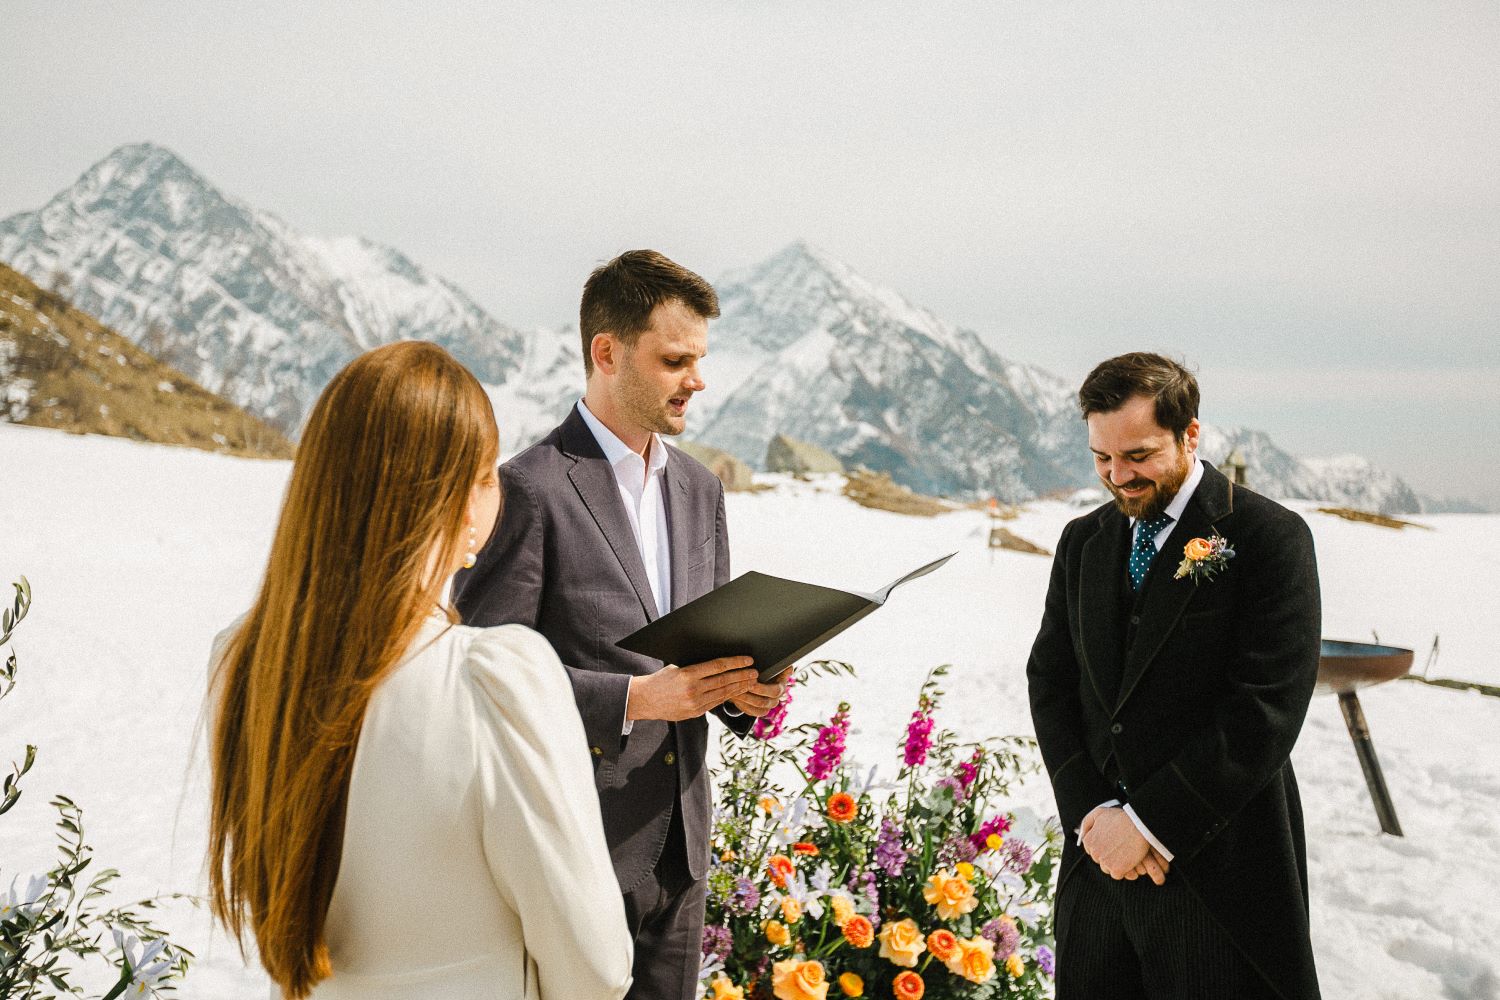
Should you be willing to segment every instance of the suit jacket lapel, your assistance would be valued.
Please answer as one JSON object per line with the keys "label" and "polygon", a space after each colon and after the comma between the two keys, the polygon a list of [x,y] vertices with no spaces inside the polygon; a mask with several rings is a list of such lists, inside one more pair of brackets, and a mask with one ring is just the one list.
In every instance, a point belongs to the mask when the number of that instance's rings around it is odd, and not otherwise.
{"label": "suit jacket lapel", "polygon": [[563,448],[575,461],[567,475],[623,569],[638,597],[649,621],[659,616],[644,565],[612,470],[587,425],[575,407],[563,424]]}
{"label": "suit jacket lapel", "polygon": [[1154,560],[1143,585],[1142,606],[1134,642],[1126,657],[1119,695],[1114,711],[1119,711],[1151,664],[1199,586],[1189,578],[1177,579],[1175,575],[1186,542],[1196,537],[1207,537],[1213,532],[1213,523],[1232,510],[1232,486],[1224,476],[1205,463],[1203,477],[1179,520]]}
{"label": "suit jacket lapel", "polygon": [[661,487],[668,529],[671,588],[671,602],[675,608],[687,602],[687,560],[692,553],[694,544],[701,541],[692,531],[693,511],[689,502],[687,476],[673,468],[681,459],[672,449],[667,465],[664,469]]}
{"label": "suit jacket lapel", "polygon": [[1082,548],[1079,578],[1079,628],[1085,668],[1101,705],[1107,708],[1114,703],[1121,675],[1121,603],[1129,541],[1128,522],[1112,504],[1102,515],[1099,528]]}

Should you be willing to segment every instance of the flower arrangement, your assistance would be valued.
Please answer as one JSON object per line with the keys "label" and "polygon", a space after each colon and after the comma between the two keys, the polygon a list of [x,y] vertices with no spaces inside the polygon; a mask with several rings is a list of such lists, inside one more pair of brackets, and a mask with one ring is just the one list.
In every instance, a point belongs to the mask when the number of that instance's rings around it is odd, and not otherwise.
{"label": "flower arrangement", "polygon": [[[701,983],[708,1000],[819,1000],[867,997],[931,1000],[1046,997],[1052,992],[1051,895],[1061,835],[1026,810],[1006,811],[1003,802],[1012,781],[1030,768],[1027,741],[1005,738],[965,744],[935,725],[945,666],[928,673],[898,752],[895,781],[878,781],[878,768],[864,770],[845,757],[852,707],[844,702],[827,722],[785,728],[791,691],[745,742],[726,737],[716,778],[717,801]],[[849,664],[822,660],[803,669],[803,678],[854,673]]]}
{"label": "flower arrangement", "polygon": [[1174,579],[1190,578],[1194,584],[1205,581],[1210,581],[1227,567],[1229,560],[1233,559],[1236,553],[1225,538],[1215,533],[1209,538],[1193,538],[1184,546],[1184,557],[1174,575]]}

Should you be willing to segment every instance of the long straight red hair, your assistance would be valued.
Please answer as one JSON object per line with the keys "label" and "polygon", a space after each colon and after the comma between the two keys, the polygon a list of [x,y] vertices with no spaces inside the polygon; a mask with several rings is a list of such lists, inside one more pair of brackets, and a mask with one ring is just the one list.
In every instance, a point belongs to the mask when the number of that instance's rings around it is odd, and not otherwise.
{"label": "long straight red hair", "polygon": [[210,693],[212,791],[209,852],[211,904],[215,915],[244,947],[246,929],[252,933],[265,968],[287,997],[299,1000],[332,972],[323,927],[339,869],[345,808],[360,727],[372,692],[412,645],[424,618],[439,603],[445,572],[466,539],[464,524],[470,491],[479,474],[497,459],[497,431],[489,399],[476,379],[437,344],[409,340],[369,351],[342,369],[320,395],[304,428],[259,595],[218,661]]}

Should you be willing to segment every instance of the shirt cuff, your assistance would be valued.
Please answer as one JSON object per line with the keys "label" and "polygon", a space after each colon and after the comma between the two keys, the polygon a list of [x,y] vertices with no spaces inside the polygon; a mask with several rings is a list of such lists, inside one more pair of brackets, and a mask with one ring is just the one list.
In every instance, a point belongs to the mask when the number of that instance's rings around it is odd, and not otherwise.
{"label": "shirt cuff", "polygon": [[624,708],[622,715],[622,728],[621,732],[622,736],[629,736],[633,728],[633,721],[629,717],[628,703],[629,701],[629,686],[627,683]]}
{"label": "shirt cuff", "polygon": [[724,702],[721,707],[725,714],[732,717],[742,717],[745,713],[740,710],[731,702]]}
{"label": "shirt cuff", "polygon": [[1125,812],[1139,832],[1158,853],[1170,863],[1174,859],[1174,855],[1155,837],[1136,813],[1131,805],[1127,804],[1123,807]]}
{"label": "shirt cuff", "polygon": [[[1121,805],[1119,799],[1112,799],[1102,803],[1095,808],[1102,808],[1117,807]],[[1077,837],[1077,842],[1078,846],[1082,846],[1081,827],[1074,830]]]}

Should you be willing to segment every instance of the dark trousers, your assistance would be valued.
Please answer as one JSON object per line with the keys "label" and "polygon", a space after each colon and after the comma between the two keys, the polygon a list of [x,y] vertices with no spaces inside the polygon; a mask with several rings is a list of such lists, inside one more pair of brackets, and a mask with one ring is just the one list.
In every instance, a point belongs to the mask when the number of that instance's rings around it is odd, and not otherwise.
{"label": "dark trousers", "polygon": [[1277,1000],[1278,994],[1254,968],[1183,879],[1171,872],[1162,887],[1145,878],[1114,881],[1086,856],[1068,876],[1057,902],[1057,1000]]}
{"label": "dark trousers", "polygon": [[706,880],[693,880],[688,868],[684,833],[679,812],[675,808],[662,854],[652,875],[624,896],[626,919],[635,941],[634,982],[625,1000],[696,1000],[701,995],[698,987],[706,898]]}

